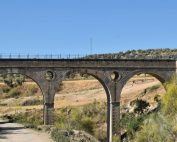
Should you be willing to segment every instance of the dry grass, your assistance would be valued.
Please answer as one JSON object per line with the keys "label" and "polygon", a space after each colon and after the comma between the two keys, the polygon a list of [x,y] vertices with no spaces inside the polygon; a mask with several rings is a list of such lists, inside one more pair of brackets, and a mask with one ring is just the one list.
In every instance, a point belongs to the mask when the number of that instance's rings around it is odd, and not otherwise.
{"label": "dry grass", "polygon": [[[56,94],[55,99],[55,108],[61,108],[69,106],[80,106],[92,103],[96,100],[96,101],[101,102],[106,102],[106,94],[101,84],[96,80],[76,80],[74,81],[63,81],[62,90]],[[147,88],[160,83],[159,81],[152,77],[146,77],[146,80],[144,80],[144,77],[137,77],[137,76],[133,78],[124,86],[121,97],[121,104],[123,105],[137,98],[142,91]],[[20,107],[12,106],[14,107],[1,106],[0,111],[0,112],[5,113],[9,111],[9,113],[12,113],[16,111],[20,111],[20,110],[24,111],[27,109],[34,109],[32,108],[40,109],[44,107],[42,105],[38,105],[36,106],[26,106]],[[146,95],[142,98],[148,100],[149,102],[153,104],[154,102],[154,97],[158,94],[164,94],[165,90],[162,86],[160,88],[152,92],[146,94]],[[27,82],[29,83],[25,83],[25,87],[29,84],[34,84]],[[38,95],[39,93],[40,94],[40,90],[36,90]],[[42,99],[42,95],[40,95],[39,95],[40,99]]]}

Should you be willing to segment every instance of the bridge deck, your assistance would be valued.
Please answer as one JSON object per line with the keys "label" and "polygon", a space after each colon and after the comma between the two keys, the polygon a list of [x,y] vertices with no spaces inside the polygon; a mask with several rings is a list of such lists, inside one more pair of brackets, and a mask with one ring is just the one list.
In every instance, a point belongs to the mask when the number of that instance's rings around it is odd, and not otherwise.
{"label": "bridge deck", "polygon": [[159,59],[154,60],[146,59],[132,59],[134,60],[126,59],[0,59],[0,67],[28,67],[26,68],[33,67],[43,67],[62,68],[171,68],[176,69],[176,60],[168,59],[159,60]]}

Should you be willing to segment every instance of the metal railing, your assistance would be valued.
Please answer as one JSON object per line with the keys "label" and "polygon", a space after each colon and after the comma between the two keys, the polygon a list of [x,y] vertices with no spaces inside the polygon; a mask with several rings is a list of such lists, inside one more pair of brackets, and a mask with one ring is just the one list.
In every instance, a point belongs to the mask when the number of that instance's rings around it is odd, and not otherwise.
{"label": "metal railing", "polygon": [[62,54],[56,54],[58,55],[54,54],[43,54],[45,55],[38,54],[34,55],[28,54],[0,54],[0,59],[75,59],[86,58],[87,56],[88,55],[84,55],[76,54],[77,55],[67,54],[68,55],[64,54],[66,55]]}
{"label": "metal railing", "polygon": [[80,54],[43,54],[45,55],[38,54],[34,55],[28,54],[0,54],[0,59],[109,59],[126,60],[177,60],[177,55],[173,56],[147,56],[135,58],[136,57],[121,57],[117,54],[94,54],[90,55],[84,54],[86,55]]}

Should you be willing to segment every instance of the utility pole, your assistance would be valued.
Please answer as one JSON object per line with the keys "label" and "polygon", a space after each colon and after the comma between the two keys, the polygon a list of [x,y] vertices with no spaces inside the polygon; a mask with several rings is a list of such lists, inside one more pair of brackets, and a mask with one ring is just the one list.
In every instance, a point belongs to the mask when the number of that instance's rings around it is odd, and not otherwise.
{"label": "utility pole", "polygon": [[94,39],[90,38],[90,54],[92,54],[93,48],[93,40]]}

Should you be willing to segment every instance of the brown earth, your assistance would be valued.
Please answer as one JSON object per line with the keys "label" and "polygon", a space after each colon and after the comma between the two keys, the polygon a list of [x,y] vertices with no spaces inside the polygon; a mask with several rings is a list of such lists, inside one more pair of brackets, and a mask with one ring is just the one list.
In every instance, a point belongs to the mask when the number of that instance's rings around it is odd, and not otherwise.
{"label": "brown earth", "polygon": [[[69,106],[78,106],[83,105],[94,102],[95,100],[103,102],[106,102],[106,94],[101,84],[96,80],[78,80],[76,81],[64,81],[63,84],[62,88],[63,90],[56,94],[55,104],[55,108],[57,108]],[[160,83],[159,81],[152,77],[147,78],[145,79],[141,77],[139,78],[133,78],[135,79],[129,81],[125,86],[122,91],[121,98],[121,104],[125,104],[135,99],[147,88],[156,85],[160,85],[160,88],[156,90],[146,94],[142,99],[145,99],[151,103],[154,103],[154,97],[158,94],[164,94],[165,92],[164,88],[163,87]]]}
{"label": "brown earth", "polygon": [[[55,99],[55,108],[60,108],[70,106],[79,106],[88,104],[94,102],[95,100],[101,102],[106,102],[106,94],[101,84],[96,80],[91,79],[93,80],[79,80],[67,81],[63,81],[62,90],[56,94]],[[144,77],[138,76],[140,77],[135,76],[137,77],[132,78],[125,86],[122,91],[121,98],[121,104],[124,105],[131,101],[136,99],[146,88],[156,85],[160,84],[160,82],[153,77]],[[37,106],[13,106],[15,107],[9,106],[1,106],[0,108],[0,112],[4,113],[3,114],[8,112],[15,113],[22,110],[24,111],[27,109],[41,109],[43,108],[42,104]],[[155,103],[154,98],[157,94],[162,94],[166,93],[162,85],[157,90],[147,93],[142,97],[142,99],[146,99],[148,101],[152,104],[154,104]],[[42,100],[42,95],[41,98]]]}

